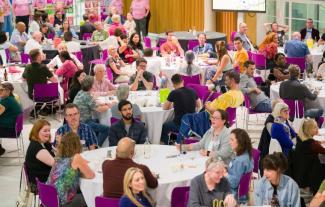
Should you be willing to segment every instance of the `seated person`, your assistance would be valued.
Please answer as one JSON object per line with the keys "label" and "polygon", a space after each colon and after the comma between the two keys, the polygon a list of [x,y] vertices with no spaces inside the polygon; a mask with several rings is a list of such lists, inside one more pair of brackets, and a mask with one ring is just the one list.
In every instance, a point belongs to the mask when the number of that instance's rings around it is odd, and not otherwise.
{"label": "seated person", "polygon": [[288,70],[289,64],[286,63],[285,55],[282,53],[277,53],[274,58],[275,64],[274,68],[271,68],[270,73],[268,77],[268,80],[272,82],[273,81],[278,82],[283,81],[290,78],[290,76]]}
{"label": "seated person", "polygon": [[171,80],[175,89],[168,95],[167,100],[162,106],[164,110],[168,110],[174,107],[175,116],[173,121],[169,121],[164,123],[162,129],[161,140],[164,144],[168,144],[169,137],[168,135],[171,131],[177,133],[180,125],[181,124],[181,120],[184,114],[191,113],[195,113],[198,108],[197,112],[201,107],[201,102],[196,93],[193,89],[188,88],[184,87],[184,83],[181,76],[178,73],[172,76]]}
{"label": "seated person", "polygon": [[239,106],[243,103],[244,99],[243,93],[240,90],[239,84],[240,82],[240,74],[233,70],[228,72],[225,75],[225,83],[229,90],[225,93],[221,95],[217,98],[211,102],[207,101],[205,104],[205,109],[212,115],[214,111],[218,109],[226,110],[228,107],[235,108]]}
{"label": "seated person", "polygon": [[67,47],[69,53],[71,53],[80,52],[81,50],[79,42],[73,41],[73,34],[69,31],[68,31],[63,34],[63,36],[64,40]]}
{"label": "seated person", "polygon": [[80,121],[90,126],[97,135],[98,141],[99,146],[100,146],[104,143],[108,136],[109,127],[105,125],[98,123],[98,120],[93,119],[92,117],[92,113],[95,112],[100,112],[98,113],[106,112],[111,106],[111,105],[107,103],[101,104],[97,104],[94,98],[92,97],[90,92],[94,84],[94,78],[91,76],[86,76],[82,82],[81,83],[81,89],[78,93],[74,99],[73,103],[77,105],[79,107],[80,113]]}
{"label": "seated person", "polygon": [[[113,22],[112,17],[114,16],[112,15],[116,15],[119,16],[119,20],[122,25],[124,22],[124,17],[118,10],[115,6],[110,6],[109,11],[109,15],[107,17],[104,21],[105,24],[112,24]],[[113,4],[113,1],[112,2]]]}
{"label": "seated person", "polygon": [[125,82],[123,83],[129,82],[129,78],[128,73],[124,72],[121,71],[121,68],[126,66],[124,62],[119,56],[114,46],[110,45],[108,48],[108,52],[109,56],[107,60],[106,65],[112,71],[113,77],[113,82],[116,83],[120,83]]}
{"label": "seated person", "polygon": [[[22,113],[22,109],[20,104],[18,103],[13,94],[14,88],[12,84],[8,82],[2,82],[0,85],[0,137],[16,137],[16,132],[15,128],[16,118]],[[3,153],[4,154],[5,150],[0,143],[0,157]]]}
{"label": "seated person", "polygon": [[147,135],[147,130],[144,125],[144,124],[135,120],[133,116],[132,105],[129,101],[125,100],[123,100],[118,103],[118,109],[122,117],[123,118],[116,123],[111,126],[109,133],[109,145],[112,146],[116,146],[119,140],[124,137],[129,137],[134,140],[137,144],[142,144],[145,142]]}
{"label": "seated person", "polygon": [[215,206],[212,204],[218,203],[222,203],[228,206],[236,206],[236,201],[234,197],[231,193],[230,185],[227,179],[223,176],[225,168],[224,163],[218,159],[214,157],[210,157],[206,162],[205,167],[205,172],[193,178],[190,185],[189,197],[188,206],[206,206],[210,207]]}
{"label": "seated person", "polygon": [[84,123],[80,122],[80,112],[78,106],[72,103],[68,103],[70,104],[66,104],[64,111],[64,119],[66,120],[66,124],[57,129],[56,134],[56,138],[54,144],[55,146],[59,143],[62,136],[69,132],[72,132],[77,133],[80,139],[84,146],[90,149],[91,150],[95,149],[98,145],[97,142],[97,138],[95,133],[90,126]]}
{"label": "seated person", "polygon": [[[120,84],[117,89],[116,94],[119,103],[120,102],[123,100],[127,100],[129,96],[129,92],[130,90],[128,85],[126,84]],[[136,104],[132,104],[132,110],[134,118],[141,120],[142,114],[142,113],[139,106]],[[122,119],[122,116],[118,109],[118,102],[111,107],[111,111],[112,117],[119,119]]]}
{"label": "seated person", "polygon": [[290,125],[288,121],[289,117],[289,109],[288,105],[282,102],[280,102],[276,104],[272,113],[274,117],[274,122],[272,125],[271,132],[271,136],[272,138],[277,140],[281,146],[283,154],[287,156],[289,152],[293,147],[293,144],[292,139],[296,138],[297,137],[296,133],[292,127]]}
{"label": "seated person", "polygon": [[62,28],[57,31],[56,36],[60,38],[62,38],[64,35],[64,33],[69,32],[71,32],[72,36],[74,39],[78,39],[78,36],[74,29],[70,28],[70,25],[68,19],[66,19],[63,21]]}
{"label": "seated person", "polygon": [[284,46],[284,53],[285,53],[287,57],[304,57],[308,59],[309,57],[310,52],[306,44],[306,43],[301,41],[301,34],[298,32],[294,32],[293,31],[291,40],[287,41]]}
{"label": "seated person", "polygon": [[143,90],[152,90],[154,86],[154,77],[152,73],[146,71],[147,63],[147,61],[143,58],[138,58],[136,62],[136,72],[130,79],[130,88],[132,91]]}
{"label": "seated person", "polygon": [[95,64],[94,71],[95,74],[94,79],[94,84],[91,90],[91,93],[96,96],[103,96],[112,95],[114,94],[116,89],[114,85],[105,77],[106,70],[105,65],[101,64],[97,64],[96,66]]}
{"label": "seated person", "polygon": [[310,204],[310,207],[320,207],[324,206],[325,202],[325,179],[324,179],[318,191],[312,200]]}
{"label": "seated person", "polygon": [[263,160],[264,177],[263,177],[257,181],[257,185],[254,190],[254,205],[257,206],[265,205],[265,203],[274,205],[275,206],[285,206],[300,207],[300,193],[299,188],[295,181],[284,173],[287,168],[288,163],[286,157],[281,153],[277,152],[272,154],[267,155]]}
{"label": "seated person", "polygon": [[98,42],[100,42],[106,40],[109,36],[109,35],[103,28],[103,26],[101,22],[99,21],[97,22],[95,22],[94,25],[96,29],[93,33],[91,39],[91,41]]}
{"label": "seated person", "polygon": [[245,199],[246,198],[238,197],[238,189],[240,182],[241,177],[245,174],[251,172],[252,172],[254,166],[253,162],[252,153],[252,147],[251,140],[247,132],[243,129],[241,129],[237,128],[232,130],[230,136],[230,138],[229,142],[232,150],[233,150],[236,155],[230,163],[228,167],[228,171],[226,176],[225,176],[228,180],[230,185],[232,194],[239,200]]}
{"label": "seated person", "polygon": [[312,39],[317,42],[320,39],[319,32],[315,27],[314,29],[313,20],[314,19],[309,18],[307,19],[306,20],[306,27],[300,30],[301,38],[303,40]]}
{"label": "seated person", "polygon": [[188,76],[192,76],[197,75],[202,73],[200,67],[195,64],[194,63],[195,56],[193,52],[194,51],[187,51],[185,54],[185,63],[181,65],[179,69],[178,68],[177,73],[183,75]]}
{"label": "seated person", "polygon": [[[7,36],[5,32],[0,31],[0,50],[6,51],[4,50],[8,49],[10,53],[10,58],[14,61],[20,61],[20,57],[18,51],[19,51],[18,48],[8,41],[6,40],[8,40]],[[18,55],[18,57],[17,58],[13,58],[16,56]],[[3,65],[3,61],[2,59],[2,64],[0,65]]]}
{"label": "seated person", "polygon": [[255,63],[249,60],[244,63],[244,72],[241,74],[240,79],[240,87],[243,93],[247,95],[249,99],[251,106],[255,111],[260,112],[265,112],[270,113],[272,112],[271,103],[271,99],[265,95],[265,94],[262,90],[258,88],[256,83],[254,79]]}
{"label": "seated person", "polygon": [[263,54],[266,59],[266,68],[273,68],[274,66],[274,57],[277,53],[278,43],[278,39],[276,33],[272,32],[268,33],[259,46],[259,48],[258,52],[261,54]]}
{"label": "seated person", "polygon": [[162,56],[167,56],[172,54],[173,53],[177,56],[184,56],[184,51],[181,47],[177,39],[174,35],[172,31],[168,31],[167,33],[166,31],[167,41],[160,46],[160,51]]}
{"label": "seated person", "polygon": [[24,52],[25,54],[29,54],[31,50],[36,49],[38,49],[42,51],[42,33],[39,31],[35,31],[32,36],[32,38],[28,39],[26,43],[24,48]]}
{"label": "seated person", "polygon": [[[46,65],[50,68],[57,68],[61,67],[63,63],[62,62],[58,54]],[[80,70],[82,70],[84,66],[83,65],[74,54],[70,53],[69,54],[70,56],[74,61]],[[57,48],[59,53],[63,51],[68,51],[67,45],[64,43],[60,43]]]}
{"label": "seated person", "polygon": [[233,58],[234,62],[233,64],[233,68],[239,67],[239,71],[242,73],[244,70],[243,65],[249,58],[248,54],[244,47],[243,46],[243,41],[240,37],[236,37],[234,40],[234,45],[236,49],[236,53],[235,51]]}
{"label": "seated person", "polygon": [[120,37],[120,41],[118,41],[118,45],[119,45],[118,49],[118,53],[120,57],[125,63],[129,63],[129,64],[133,63],[136,59],[140,57],[138,53],[133,51],[130,45],[128,45],[128,39],[126,35],[124,34],[123,33]]}
{"label": "seated person", "polygon": [[207,38],[205,33],[201,33],[197,35],[198,41],[199,44],[193,48],[193,52],[197,54],[206,56],[207,57],[212,57],[213,55],[213,47],[210,43],[206,43]]}
{"label": "seated person", "polygon": [[64,20],[64,12],[63,12],[60,10],[56,10],[54,20],[53,26],[57,28],[61,28]]}
{"label": "seated person", "polygon": [[[34,84],[39,83],[47,83],[48,81],[53,82],[57,82],[57,79],[53,74],[47,67],[47,66],[42,64],[43,60],[45,60],[45,56],[42,51],[38,49],[34,49],[30,51],[29,55],[31,60],[31,64],[27,65],[22,76],[27,81],[29,98],[33,99],[33,94]],[[36,32],[35,31],[34,35],[38,33]]]}
{"label": "seated person", "polygon": [[91,179],[95,178],[95,174],[88,165],[88,161],[83,158],[80,154],[82,151],[82,145],[79,138],[77,134],[73,132],[69,132],[62,137],[57,149],[56,158],[52,168],[51,172],[47,181],[47,185],[48,184],[54,185],[58,193],[58,197],[60,206],[85,206],[86,203],[81,193],[77,193],[79,184],[80,177]]}
{"label": "seated person", "polygon": [[[289,71],[290,79],[281,83],[280,85],[279,92],[280,98],[284,99],[297,100],[302,100],[304,104],[304,111],[305,109],[304,116],[307,117],[314,118],[318,119],[323,113],[323,109],[321,109],[319,105],[319,107],[315,107],[315,100],[317,99],[319,92],[319,90],[315,90],[314,94],[309,90],[307,86],[299,82],[300,70],[298,66],[294,65],[290,65],[289,67]],[[317,101],[316,104],[318,104]]]}
{"label": "seated person", "polygon": [[289,26],[287,25],[281,25],[276,22],[271,22],[273,23],[264,23],[264,27],[267,33],[268,32],[273,32],[277,34],[277,36],[280,48],[281,46],[282,48],[285,41],[286,38],[285,33],[289,31]]}
{"label": "seated person", "polygon": [[[143,57],[146,61],[147,59],[147,68],[146,70],[154,75],[157,81],[155,82],[160,83],[161,83],[162,80],[161,79],[163,75],[161,71],[161,60],[159,57],[155,57],[153,56],[153,52],[154,52],[152,48],[145,48],[144,51],[144,55]],[[132,66],[133,68],[133,64],[135,67],[135,63],[133,63]]]}
{"label": "seated person", "polygon": [[133,159],[135,151],[135,142],[132,138],[125,137],[120,139],[117,145],[116,152],[116,158],[113,160],[105,160],[102,165],[103,179],[103,196],[113,198],[120,198],[123,194],[123,180],[125,173],[129,168],[134,167],[139,168],[143,171],[146,182],[149,188],[156,188],[158,185],[158,181],[156,176],[152,174],[150,170],[147,166],[140,164],[134,162]]}
{"label": "seated person", "polygon": [[143,48],[144,50],[141,40],[140,35],[138,33],[134,33],[130,36],[128,44],[128,46],[132,49],[134,56],[132,57],[136,59],[143,56]]}
{"label": "seated person", "polygon": [[[228,121],[228,115],[226,111],[218,109],[213,114],[210,118],[211,122],[211,128],[204,134],[202,138],[199,142],[187,145],[183,144],[182,147],[182,151],[185,150],[189,151],[196,150],[200,150],[200,154],[203,156],[208,156],[213,157],[220,158],[224,161],[227,166],[232,159],[234,155],[230,146],[229,141],[230,135],[230,131]],[[177,149],[180,149],[180,144],[176,144]]]}
{"label": "seated person", "polygon": [[121,33],[126,34],[126,31],[123,25],[120,24],[120,16],[118,15],[113,15],[111,19],[112,21],[112,23],[109,28],[109,33],[110,35],[114,35],[116,29],[118,28],[123,32]]}
{"label": "seated person", "polygon": [[83,39],[83,35],[86,33],[93,33],[96,29],[94,25],[89,21],[89,17],[88,14],[84,14],[83,16],[84,24],[80,26],[80,30],[79,39]]}
{"label": "seated person", "polygon": [[69,87],[69,91],[68,95],[69,95],[68,103],[72,103],[74,99],[77,94],[81,89],[81,83],[86,76],[86,73],[82,70],[78,70],[73,77],[71,83]]}
{"label": "seated person", "polygon": [[50,124],[47,120],[43,119],[39,119],[34,123],[30,133],[29,138],[30,142],[26,153],[25,164],[27,169],[28,175],[28,179],[31,185],[32,192],[37,192],[36,182],[35,178],[38,178],[40,182],[46,182],[50,173],[51,169],[55,162],[54,157],[55,157],[54,150],[50,144],[51,138],[51,134],[50,130],[51,130]]}
{"label": "seated person", "polygon": [[13,45],[17,47],[20,52],[24,52],[24,48],[26,44],[26,43],[29,38],[28,34],[25,31],[26,27],[24,23],[23,22],[19,22],[16,24],[16,28],[13,32],[10,41]]}

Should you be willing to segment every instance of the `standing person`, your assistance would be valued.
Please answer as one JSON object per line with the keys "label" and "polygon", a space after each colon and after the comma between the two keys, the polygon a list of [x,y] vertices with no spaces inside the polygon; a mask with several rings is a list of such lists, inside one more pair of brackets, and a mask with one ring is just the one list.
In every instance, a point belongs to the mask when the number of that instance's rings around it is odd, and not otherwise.
{"label": "standing person", "polygon": [[134,33],[136,32],[136,24],[131,13],[127,13],[127,18],[123,25],[127,32],[128,36],[129,36]]}
{"label": "standing person", "polygon": [[268,32],[273,32],[277,34],[279,46],[282,47],[283,47],[285,39],[285,33],[289,31],[289,26],[287,25],[281,25],[276,22],[271,22],[273,23],[264,23],[264,27],[267,33]]}
{"label": "standing person", "polygon": [[30,24],[29,27],[29,35],[33,35],[34,32],[39,31],[40,31],[41,15],[39,12],[36,12],[33,17],[33,19]]}
{"label": "standing person", "polygon": [[136,32],[141,35],[142,32],[142,36],[147,36],[148,31],[147,30],[147,22],[146,18],[149,13],[149,1],[147,0],[132,0],[130,11],[133,17],[136,24]]}
{"label": "standing person", "polygon": [[83,17],[84,22],[85,22],[84,24],[80,26],[80,30],[79,39],[83,39],[83,35],[86,33],[93,33],[96,29],[94,25],[89,21],[89,16],[86,14],[84,14]]}
{"label": "standing person", "polygon": [[123,10],[124,4],[122,0],[111,0],[109,7],[110,5],[110,9],[111,7],[115,7],[117,12],[117,14],[122,15],[123,15]]}
{"label": "standing person", "polygon": [[8,32],[9,34],[9,36],[11,36],[13,31],[13,25],[12,20],[11,7],[12,7],[10,2],[12,1],[9,2],[9,0],[3,0],[4,4],[4,21],[3,30],[4,32]]}
{"label": "standing person", "polygon": [[314,28],[313,21],[311,18],[308,18],[306,21],[306,27],[300,30],[301,38],[303,40],[312,39],[317,42],[320,38],[319,32],[318,30]]}
{"label": "standing person", "polygon": [[29,19],[31,13],[30,9],[29,0],[12,0],[12,3],[13,13],[16,18],[16,23],[21,22],[23,22],[26,26],[26,33],[28,33]]}

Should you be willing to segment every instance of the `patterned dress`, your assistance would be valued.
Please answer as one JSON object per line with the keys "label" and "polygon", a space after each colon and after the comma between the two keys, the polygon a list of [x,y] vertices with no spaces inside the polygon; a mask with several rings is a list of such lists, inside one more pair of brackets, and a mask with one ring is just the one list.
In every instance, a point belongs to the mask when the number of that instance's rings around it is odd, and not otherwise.
{"label": "patterned dress", "polygon": [[79,181],[80,174],[79,170],[76,170],[71,167],[71,163],[73,158],[57,158],[56,157],[54,166],[53,166],[51,171],[47,182],[48,184],[52,184],[56,187],[58,194],[60,205],[63,205],[68,203],[71,202],[75,195],[76,195]]}

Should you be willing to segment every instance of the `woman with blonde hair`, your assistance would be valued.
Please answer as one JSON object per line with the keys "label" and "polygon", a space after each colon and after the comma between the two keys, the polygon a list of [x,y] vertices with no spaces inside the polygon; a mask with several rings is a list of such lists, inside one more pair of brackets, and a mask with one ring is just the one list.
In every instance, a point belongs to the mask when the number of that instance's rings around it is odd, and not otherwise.
{"label": "woman with blonde hair", "polygon": [[269,32],[271,33],[268,33],[259,46],[259,53],[263,54],[265,56],[266,60],[266,67],[268,68],[272,68],[275,66],[274,59],[275,55],[277,54],[278,42],[277,34],[273,32]]}
{"label": "woman with blonde hair", "polygon": [[233,68],[232,64],[234,63],[229,55],[227,50],[225,41],[217,41],[215,45],[216,52],[218,57],[217,61],[208,61],[209,64],[216,65],[216,69],[215,71],[213,70],[209,71],[209,72],[206,78],[207,78],[207,84],[224,85],[225,78],[224,74],[229,71],[234,69]]}
{"label": "woman with blonde hair", "polygon": [[151,207],[155,206],[154,200],[151,197],[146,191],[147,189],[146,181],[142,170],[138,168],[132,167],[125,172],[123,183],[124,195],[121,197],[119,205],[121,207]]}
{"label": "woman with blonde hair", "polygon": [[81,176],[87,179],[91,179],[95,177],[95,173],[89,168],[88,163],[80,154],[82,151],[82,145],[79,136],[73,132],[69,132],[62,137],[57,150],[57,155],[48,179],[47,183],[52,184],[56,187],[58,194],[60,206],[68,207],[75,207],[86,206],[83,198],[81,194],[77,194],[78,185],[80,176]]}
{"label": "woman with blonde hair", "polygon": [[34,124],[30,132],[29,137],[30,143],[27,150],[26,155],[25,164],[28,172],[29,182],[31,183],[32,191],[35,192],[37,191],[35,178],[38,178],[41,182],[45,182],[47,180],[54,162],[54,155],[55,157],[54,151],[50,142],[51,140],[51,135],[50,131],[51,129],[50,124],[47,120],[43,119],[38,119]]}

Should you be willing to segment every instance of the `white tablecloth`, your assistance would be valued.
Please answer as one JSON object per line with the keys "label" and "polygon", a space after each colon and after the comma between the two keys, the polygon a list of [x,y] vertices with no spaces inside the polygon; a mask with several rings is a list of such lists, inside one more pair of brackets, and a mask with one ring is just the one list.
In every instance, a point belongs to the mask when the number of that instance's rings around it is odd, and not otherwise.
{"label": "white tablecloth", "polygon": [[[165,158],[169,155],[179,155],[179,153],[174,146],[160,145],[151,145],[151,156],[148,160],[144,158],[144,145],[137,145],[136,148],[135,162],[147,165],[151,171],[159,174],[158,185],[157,189],[150,189],[149,192],[157,202],[157,206],[162,207],[169,207],[171,200],[171,193],[174,187],[189,186],[192,178],[204,172],[205,168],[205,161],[208,157],[202,157],[198,151],[194,152],[189,152],[185,155],[181,155],[173,158]],[[80,179],[80,187],[88,207],[95,207],[95,197],[103,194],[103,179],[101,171],[101,164],[106,158],[107,150],[110,149],[115,153],[115,147],[111,147],[109,148],[104,148],[92,151],[87,151],[81,154],[86,160],[90,161],[89,165],[95,172],[97,176],[93,179]]]}
{"label": "white tablecloth", "polygon": [[[133,103],[137,104],[140,108],[142,113],[142,120],[145,124],[148,130],[148,137],[151,143],[155,144],[159,144],[161,135],[162,126],[164,122],[172,120],[174,115],[173,109],[169,110],[163,110],[159,103],[158,91],[137,91],[135,92],[131,91],[129,96],[129,100]],[[111,112],[109,109],[108,111],[98,114],[99,122],[105,125],[110,125]],[[100,102],[109,102],[108,97],[99,97]],[[116,100],[116,97],[113,98]]]}

